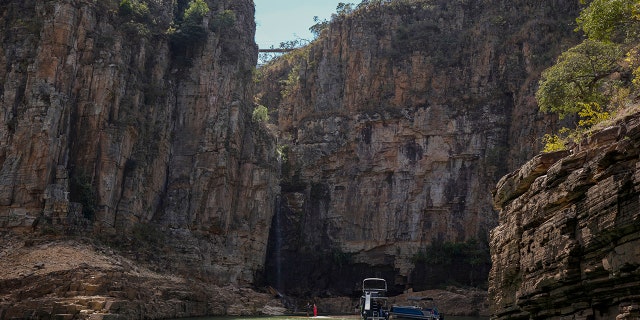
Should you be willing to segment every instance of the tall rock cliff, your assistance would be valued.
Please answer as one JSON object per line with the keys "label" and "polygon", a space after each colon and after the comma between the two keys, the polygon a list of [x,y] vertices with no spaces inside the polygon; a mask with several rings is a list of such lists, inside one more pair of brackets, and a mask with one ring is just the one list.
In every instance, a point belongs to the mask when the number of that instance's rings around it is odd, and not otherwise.
{"label": "tall rock cliff", "polygon": [[255,272],[263,267],[275,195],[278,189],[274,140],[261,125],[251,121],[253,106],[253,73],[258,52],[253,37],[255,29],[253,0],[206,1],[199,20],[185,14],[192,1],[182,1],[2,0],[0,10],[0,230],[30,234],[79,235],[98,238],[121,248],[156,268],[189,275],[210,284],[225,285],[246,285],[253,282]]}
{"label": "tall rock cliff", "polygon": [[454,251],[446,252],[453,261],[438,268],[433,267],[438,257],[429,255],[426,248],[453,243],[481,244],[497,222],[490,191],[501,176],[522,163],[540,149],[538,138],[554,122],[538,113],[533,95],[540,72],[564,49],[574,43],[572,20],[578,9],[577,1],[395,1],[362,5],[351,15],[338,15],[316,41],[307,47],[282,57],[262,68],[259,94],[260,102],[272,110],[280,134],[279,143],[284,157],[281,207],[275,219],[267,279],[287,292],[351,293],[363,276],[385,276],[396,292],[410,287],[420,289],[448,281],[478,285],[488,273],[486,260],[457,260]]}
{"label": "tall rock cliff", "polygon": [[490,296],[492,313],[499,319],[638,319],[640,312],[638,293],[640,286],[640,175],[639,169],[640,149],[640,113],[622,119],[619,123],[595,133],[578,146],[569,151],[538,155],[517,170],[502,178],[496,190],[494,200],[500,211],[500,225],[491,233],[493,267],[490,276]]}

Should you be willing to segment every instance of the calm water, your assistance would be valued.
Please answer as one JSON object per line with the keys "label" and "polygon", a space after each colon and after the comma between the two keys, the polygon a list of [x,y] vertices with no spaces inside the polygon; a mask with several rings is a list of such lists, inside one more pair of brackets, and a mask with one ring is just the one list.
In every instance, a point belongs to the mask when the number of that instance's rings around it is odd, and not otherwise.
{"label": "calm water", "polygon": [[[357,315],[349,315],[347,316],[320,316],[316,317],[294,316],[255,317],[208,317],[186,318],[181,318],[178,320],[304,320],[308,319],[313,320],[315,319],[320,320],[357,320],[361,318]],[[445,313],[445,320],[488,320],[488,317],[470,317],[448,316]]]}

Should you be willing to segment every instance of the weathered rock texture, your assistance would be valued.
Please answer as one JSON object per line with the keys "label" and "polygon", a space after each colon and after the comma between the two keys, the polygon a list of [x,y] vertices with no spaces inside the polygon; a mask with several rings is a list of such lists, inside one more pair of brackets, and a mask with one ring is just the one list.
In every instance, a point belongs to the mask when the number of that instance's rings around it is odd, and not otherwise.
{"label": "weathered rock texture", "polygon": [[282,303],[271,295],[232,285],[218,286],[179,274],[168,274],[155,266],[153,270],[120,255],[112,248],[95,244],[92,239],[61,240],[22,238],[6,235],[1,235],[0,267],[3,271],[0,275],[0,319],[160,319],[209,315],[226,315],[243,316],[261,314],[270,314],[275,310],[284,310]]}
{"label": "weathered rock texture", "polygon": [[[94,236],[130,250],[132,256],[178,274],[188,274],[212,285],[247,285],[253,282],[255,272],[263,267],[270,224],[278,186],[274,142],[263,127],[252,122],[253,92],[252,72],[258,53],[253,38],[255,29],[253,0],[207,1],[210,11],[195,29],[181,28],[179,18],[190,1],[146,1],[149,13],[123,11],[121,1],[59,0],[4,0],[0,8],[0,229],[26,233],[47,231],[59,234]],[[141,239],[152,247],[135,247],[131,239]],[[167,33],[173,20],[178,31],[172,35]]]}
{"label": "weathered rock texture", "polygon": [[[400,1],[362,8],[353,15],[336,17],[327,30],[310,46],[281,58],[261,69],[260,101],[274,112],[284,152],[281,219],[274,226],[274,245],[268,267],[269,275],[283,275],[269,280],[288,290],[325,290],[329,292],[356,290],[363,276],[377,275],[387,277],[394,290],[403,290],[407,286],[433,286],[439,283],[421,283],[415,275],[415,255],[434,242],[460,242],[478,238],[480,242],[497,222],[490,191],[501,176],[533,155],[541,147],[538,138],[551,123],[538,113],[533,94],[540,71],[573,42],[572,20],[576,15],[578,3],[573,1]],[[423,269],[443,275],[430,280],[479,284],[489,271],[481,265],[443,270]],[[423,262],[429,265],[429,256]]]}
{"label": "weathered rock texture", "polygon": [[494,200],[499,210],[499,226],[491,232],[491,242],[493,266],[490,276],[490,300],[493,313],[497,319],[638,319],[640,315],[640,173],[640,113],[621,120],[618,124],[595,133],[571,151],[539,155],[517,170],[501,179],[495,193]]}

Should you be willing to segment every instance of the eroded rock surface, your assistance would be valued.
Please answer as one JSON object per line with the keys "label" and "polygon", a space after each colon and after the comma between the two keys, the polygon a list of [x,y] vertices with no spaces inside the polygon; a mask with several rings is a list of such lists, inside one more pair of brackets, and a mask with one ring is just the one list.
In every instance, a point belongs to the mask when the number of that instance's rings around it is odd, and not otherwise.
{"label": "eroded rock surface", "polygon": [[[189,292],[192,284],[196,293],[201,286],[252,286],[255,273],[263,268],[275,195],[278,191],[274,139],[261,124],[251,121],[253,106],[253,83],[251,77],[257,58],[253,0],[206,1],[210,10],[198,21],[185,22],[184,13],[190,1],[8,0],[0,6],[0,148],[0,230],[37,237],[45,235],[95,238],[116,248],[129,258],[156,266],[161,274],[166,271],[176,276],[199,280],[176,286],[180,291]],[[21,302],[28,303],[31,282],[40,279],[17,277],[10,280],[15,291],[23,291]],[[96,269],[108,283],[115,279],[118,271],[127,282],[136,282],[135,277],[119,271]],[[66,281],[78,274],[82,278],[90,274],[74,267],[59,276]],[[179,293],[166,298],[177,306],[192,295]],[[66,297],[67,289],[50,294],[52,300]],[[101,289],[101,295],[121,289]],[[160,317],[164,309],[159,307],[153,317]],[[151,291],[139,294],[146,297],[154,297]]]}
{"label": "eroded rock surface", "polygon": [[279,141],[286,157],[283,166],[281,234],[271,239],[284,245],[269,258],[271,276],[281,267],[285,289],[348,291],[369,274],[388,278],[396,293],[412,286],[425,288],[447,279],[473,285],[485,279],[488,270],[478,266],[449,270],[425,270],[438,275],[425,281],[416,272],[415,256],[434,242],[462,242],[473,239],[481,242],[498,221],[490,193],[499,178],[530,158],[540,147],[539,138],[554,121],[539,114],[533,95],[540,73],[576,37],[570,26],[577,12],[578,3],[567,1],[546,1],[542,4],[528,1],[416,1],[409,4],[399,1],[380,6],[372,5],[347,17],[337,17],[312,45],[283,57],[261,70],[260,102],[272,110],[281,134]]}
{"label": "eroded rock surface", "polygon": [[96,244],[89,238],[72,240],[44,238],[37,239],[11,236],[5,234],[0,236],[0,269],[4,271],[0,275],[0,319],[153,319],[211,315],[228,315],[241,316],[267,314],[278,309],[284,309],[280,300],[267,293],[258,293],[253,290],[240,288],[232,285],[216,286],[193,277],[177,275],[152,265],[138,263],[119,254],[111,248]]}
{"label": "eroded rock surface", "polygon": [[640,114],[627,117],[612,126],[595,133],[569,152],[539,155],[519,169],[503,178],[498,185],[494,199],[499,210],[500,224],[491,234],[492,261],[493,265],[490,275],[490,297],[492,312],[498,319],[528,319],[533,318],[556,319],[638,319],[640,313],[638,292],[640,288],[640,170]]}

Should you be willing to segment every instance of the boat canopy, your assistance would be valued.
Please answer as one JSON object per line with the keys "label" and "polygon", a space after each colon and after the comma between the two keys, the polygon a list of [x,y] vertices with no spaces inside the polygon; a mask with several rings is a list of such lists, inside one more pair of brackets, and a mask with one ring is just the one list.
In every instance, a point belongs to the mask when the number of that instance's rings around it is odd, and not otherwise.
{"label": "boat canopy", "polygon": [[385,292],[387,291],[387,287],[386,280],[381,278],[367,278],[363,280],[363,291],[376,291]]}

